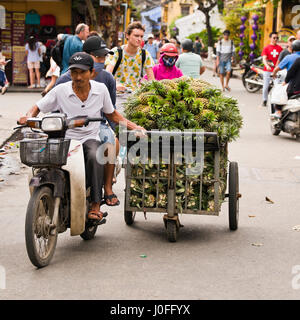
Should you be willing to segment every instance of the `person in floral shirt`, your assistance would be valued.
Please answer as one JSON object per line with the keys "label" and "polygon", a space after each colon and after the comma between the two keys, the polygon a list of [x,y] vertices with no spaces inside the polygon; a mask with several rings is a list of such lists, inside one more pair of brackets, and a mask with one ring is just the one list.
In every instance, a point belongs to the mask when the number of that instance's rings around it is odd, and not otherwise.
{"label": "person in floral shirt", "polygon": [[117,82],[117,91],[125,91],[126,89],[130,91],[134,90],[139,84],[143,76],[146,72],[148,80],[154,80],[154,76],[152,68],[154,66],[154,62],[149,52],[145,49],[145,59],[142,71],[142,51],[141,46],[144,35],[145,30],[140,22],[132,22],[128,27],[126,31],[127,44],[122,46],[122,59],[120,64],[117,70],[113,72],[119,58],[119,54],[118,47],[114,47],[112,50],[112,54],[107,56],[105,64],[106,66],[106,70],[114,74],[114,76]]}

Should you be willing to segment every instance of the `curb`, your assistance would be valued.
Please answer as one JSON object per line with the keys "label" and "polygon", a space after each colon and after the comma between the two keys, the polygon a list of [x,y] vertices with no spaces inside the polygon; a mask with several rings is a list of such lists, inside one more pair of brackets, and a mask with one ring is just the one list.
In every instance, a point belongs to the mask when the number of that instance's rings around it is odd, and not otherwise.
{"label": "curb", "polygon": [[0,149],[4,147],[8,142],[12,140],[16,137],[17,137],[20,132],[21,132],[21,128],[14,130],[13,131],[0,145]]}
{"label": "curb", "polygon": [[30,89],[24,86],[13,86],[15,85],[7,87],[7,89],[6,94],[10,92],[14,92],[31,93],[40,93],[45,89],[43,88],[36,88]]}

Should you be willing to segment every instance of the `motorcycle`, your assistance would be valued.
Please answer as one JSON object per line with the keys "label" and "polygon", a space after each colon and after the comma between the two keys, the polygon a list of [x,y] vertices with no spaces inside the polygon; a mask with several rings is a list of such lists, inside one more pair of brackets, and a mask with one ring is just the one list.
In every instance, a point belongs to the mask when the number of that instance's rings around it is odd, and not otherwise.
{"label": "motorcycle", "polygon": [[89,194],[89,189],[86,190],[85,175],[85,164],[82,144],[78,141],[65,139],[65,134],[67,129],[85,126],[94,121],[101,121],[101,118],[78,117],[68,120],[64,114],[54,113],[40,118],[28,118],[26,124],[16,128],[28,127],[33,131],[24,133],[24,139],[20,141],[20,157],[22,163],[32,168],[32,173],[29,178],[30,198],[27,208],[25,227],[25,233],[26,247],[29,258],[33,265],[39,268],[47,266],[50,262],[54,254],[59,233],[65,232],[69,227],[71,236],[80,235],[82,239],[89,240],[93,238],[97,230],[98,226],[106,222],[105,218],[99,221],[86,219],[86,215],[89,210],[90,199]]}
{"label": "motorcycle", "polygon": [[259,57],[255,59],[254,58],[253,62],[248,62],[240,63],[240,68],[244,70],[243,73],[242,78],[243,84],[246,90],[250,93],[254,93],[260,90],[263,86],[263,67],[259,66],[260,65],[262,61],[262,57]]}
{"label": "motorcycle", "polygon": [[[296,138],[296,140],[300,142],[300,94],[290,97],[285,105],[282,105],[282,114],[280,118],[278,118],[273,115],[275,111],[275,107],[272,101],[272,90],[269,94],[268,105],[270,116],[270,123],[271,133],[277,137],[280,133],[282,131],[290,134]],[[282,83],[283,79],[281,75],[273,82]],[[273,90],[276,90],[276,86],[274,86]]]}

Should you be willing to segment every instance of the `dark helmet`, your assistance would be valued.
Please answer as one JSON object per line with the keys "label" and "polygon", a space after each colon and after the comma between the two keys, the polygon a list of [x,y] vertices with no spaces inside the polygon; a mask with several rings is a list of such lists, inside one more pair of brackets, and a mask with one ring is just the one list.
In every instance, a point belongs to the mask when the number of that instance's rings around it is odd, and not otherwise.
{"label": "dark helmet", "polygon": [[300,40],[295,40],[294,42],[293,40],[292,46],[292,50],[296,52],[300,51]]}
{"label": "dark helmet", "polygon": [[182,42],[182,49],[190,52],[191,51],[193,50],[193,41],[191,39],[187,39],[183,41]]}

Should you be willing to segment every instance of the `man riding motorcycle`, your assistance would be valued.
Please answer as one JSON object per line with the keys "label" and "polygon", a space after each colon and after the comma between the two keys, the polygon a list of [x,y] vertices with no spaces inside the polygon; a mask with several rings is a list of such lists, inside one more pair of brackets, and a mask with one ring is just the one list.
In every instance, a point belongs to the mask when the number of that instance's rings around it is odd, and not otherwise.
{"label": "man riding motorcycle", "polygon": [[[100,117],[101,111],[103,111],[106,117],[110,120],[116,123],[122,123],[130,130],[142,130],[144,129],[129,121],[114,109],[107,89],[104,84],[91,80],[94,74],[94,62],[92,58],[89,54],[82,52],[73,54],[69,61],[69,68],[71,71],[72,82],[68,82],[60,85],[51,90],[45,97],[40,100],[27,112],[26,116],[19,119],[19,124],[25,124],[28,118],[35,117],[42,111],[44,113],[56,111],[57,109],[61,112],[66,114],[68,118],[79,116]],[[102,197],[103,173],[103,165],[99,161],[98,149],[100,145],[99,136],[99,125],[94,122],[87,126],[80,128],[68,129],[66,133],[66,138],[78,140],[83,144],[85,162],[86,180],[86,186],[91,188],[90,197],[91,195],[91,207],[87,215],[88,219],[100,221],[105,215],[100,210],[100,205]]]}
{"label": "man riding motorcycle", "polygon": [[[294,40],[292,44],[292,48],[293,54],[291,54],[285,57],[274,70],[272,76],[273,77],[275,77],[278,71],[285,69],[289,72],[289,71],[292,67],[294,64],[296,60],[300,58],[300,40]],[[281,106],[275,105],[275,111],[274,115],[275,117],[280,118],[281,116]],[[290,77],[287,79],[289,80],[282,84],[285,85],[285,83],[289,82],[291,77]]]}

